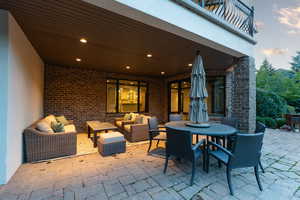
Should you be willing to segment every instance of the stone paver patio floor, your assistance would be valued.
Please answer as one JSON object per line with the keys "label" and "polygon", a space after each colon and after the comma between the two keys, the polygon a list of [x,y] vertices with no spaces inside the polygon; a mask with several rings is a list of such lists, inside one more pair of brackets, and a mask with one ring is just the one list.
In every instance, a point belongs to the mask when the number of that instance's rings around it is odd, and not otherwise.
{"label": "stone paver patio floor", "polygon": [[190,179],[191,167],[189,163],[170,161],[167,174],[163,174],[164,158],[157,156],[146,155],[147,145],[132,146],[128,148],[126,153],[103,158],[98,154],[94,154],[58,160],[49,163],[25,164],[20,167],[8,184],[0,188],[0,200],[63,200],[63,190],[68,191],[74,191],[77,195],[77,199],[96,200],[139,199],[146,200],[150,199],[157,200],[203,199],[207,200],[214,199],[222,199],[245,200],[260,199],[271,200],[300,199],[300,134],[284,132],[276,130],[267,130],[264,141],[262,161],[266,171],[261,177],[264,189],[263,193],[259,191],[252,168],[233,170],[233,184],[235,192],[235,197],[229,195],[225,172],[225,167],[218,168],[216,162],[211,162],[210,173],[206,173],[202,171],[202,161],[198,165],[197,172],[195,178],[195,183],[191,188],[188,184]]}

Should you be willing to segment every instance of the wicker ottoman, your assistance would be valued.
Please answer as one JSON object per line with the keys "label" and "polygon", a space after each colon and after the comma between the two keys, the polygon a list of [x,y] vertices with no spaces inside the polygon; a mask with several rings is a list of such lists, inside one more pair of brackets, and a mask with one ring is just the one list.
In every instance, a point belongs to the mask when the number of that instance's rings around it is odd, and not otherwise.
{"label": "wicker ottoman", "polygon": [[126,142],[124,137],[121,133],[117,132],[108,132],[110,133],[105,133],[101,134],[99,139],[98,140],[98,149],[99,153],[103,156],[106,156],[115,154],[120,153],[124,153],[126,150]]}

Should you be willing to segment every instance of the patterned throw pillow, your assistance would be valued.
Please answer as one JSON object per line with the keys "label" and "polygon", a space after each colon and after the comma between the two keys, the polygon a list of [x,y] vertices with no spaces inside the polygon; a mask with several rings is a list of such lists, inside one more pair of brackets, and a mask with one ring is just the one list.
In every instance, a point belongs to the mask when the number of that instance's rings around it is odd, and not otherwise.
{"label": "patterned throw pillow", "polygon": [[59,122],[54,123],[56,122],[52,122],[51,125],[51,127],[55,133],[60,132],[64,132],[65,131],[64,128],[64,124],[63,124]]}
{"label": "patterned throw pillow", "polygon": [[64,117],[66,116],[60,116],[56,117],[57,122],[62,123],[64,125],[68,125],[69,123],[69,121]]}

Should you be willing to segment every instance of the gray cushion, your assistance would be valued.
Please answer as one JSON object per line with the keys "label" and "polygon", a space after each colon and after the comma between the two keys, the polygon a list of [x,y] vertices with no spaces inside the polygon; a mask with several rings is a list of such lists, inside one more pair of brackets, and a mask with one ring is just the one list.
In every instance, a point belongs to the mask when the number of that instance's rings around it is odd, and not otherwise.
{"label": "gray cushion", "polygon": [[100,135],[100,139],[99,139],[101,144],[107,144],[116,142],[120,142],[125,141],[124,137],[121,133],[117,132],[110,132],[108,133],[104,133]]}

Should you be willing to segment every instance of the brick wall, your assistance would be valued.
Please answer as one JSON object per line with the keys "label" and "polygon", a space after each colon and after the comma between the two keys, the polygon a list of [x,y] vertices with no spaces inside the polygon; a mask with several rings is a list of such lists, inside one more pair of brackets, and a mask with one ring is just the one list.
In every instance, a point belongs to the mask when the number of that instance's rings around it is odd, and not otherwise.
{"label": "brick wall", "polygon": [[112,122],[115,117],[119,117],[119,114],[106,114],[106,78],[115,78],[133,80],[142,80],[149,83],[149,114],[154,115],[161,119],[164,119],[164,111],[166,106],[163,100],[166,98],[164,81],[161,79],[138,76],[134,76],[122,74],[107,73],[95,70],[76,67],[66,67],[50,65],[45,65],[45,84],[44,111],[45,115],[53,114],[56,115],[65,115],[69,119],[73,120],[78,130],[83,132],[85,129],[85,122],[89,120],[96,120]]}
{"label": "brick wall", "polygon": [[250,57],[243,57],[239,59],[237,64],[234,68],[233,80],[232,107],[232,115],[239,120],[239,130],[247,132],[254,132],[256,125],[256,85],[255,62],[254,58]]}

